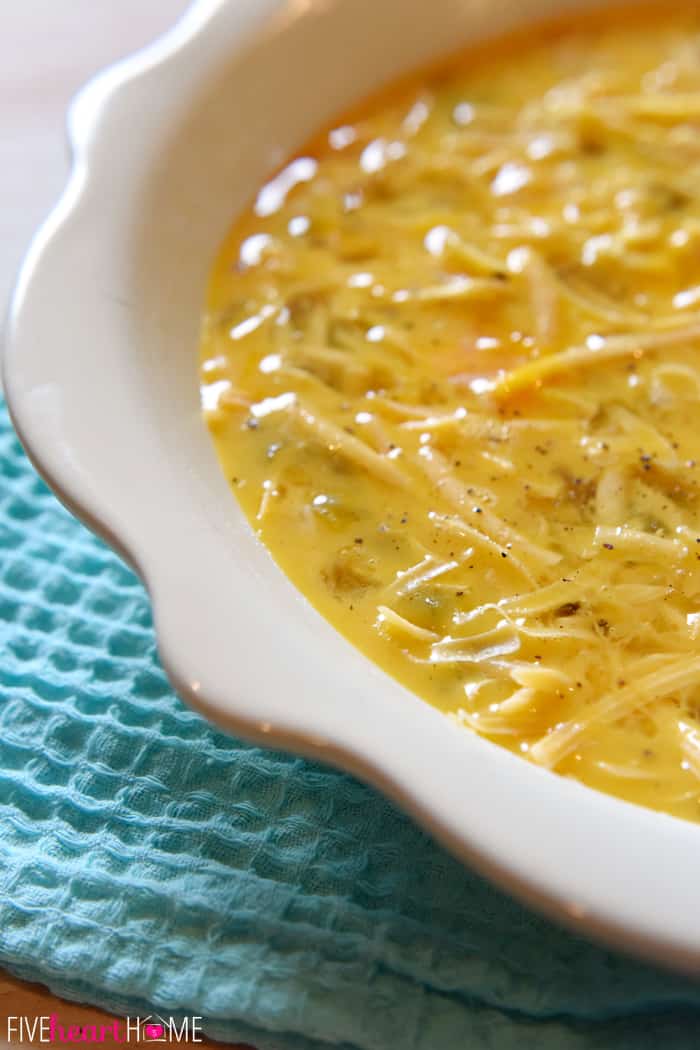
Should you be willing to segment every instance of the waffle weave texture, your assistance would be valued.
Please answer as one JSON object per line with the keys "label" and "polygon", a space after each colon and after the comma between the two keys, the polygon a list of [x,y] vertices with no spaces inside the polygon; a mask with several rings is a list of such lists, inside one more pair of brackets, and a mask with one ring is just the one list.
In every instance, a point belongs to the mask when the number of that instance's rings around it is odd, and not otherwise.
{"label": "waffle weave texture", "polygon": [[175,697],[159,665],[146,592],[130,570],[59,505],[27,462],[0,406],[0,964],[64,997],[94,1003],[122,1014],[203,1015],[205,1032],[218,1039],[249,1041],[261,1050],[488,1050],[636,1050],[700,1046],[700,987],[586,944],[529,913],[459,865],[381,796],[346,775],[293,757],[248,746],[214,729]]}

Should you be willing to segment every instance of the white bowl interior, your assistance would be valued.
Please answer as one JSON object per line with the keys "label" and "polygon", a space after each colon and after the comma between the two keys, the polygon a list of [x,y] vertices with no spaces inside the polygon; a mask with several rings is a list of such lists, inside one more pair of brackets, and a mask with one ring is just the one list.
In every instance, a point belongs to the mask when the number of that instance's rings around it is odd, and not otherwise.
{"label": "white bowl interior", "polygon": [[[375,0],[202,0],[178,30],[130,64],[107,74],[80,97],[71,118],[78,159],[70,189],[31,250],[15,299],[5,369],[8,397],[20,434],[39,467],[69,504],[135,564],[152,592],[163,661],[182,692],[217,721],[236,730],[339,762],[389,790],[457,851],[538,905],[577,926],[691,969],[700,968],[698,884],[700,841],[696,827],[637,809],[546,773],[464,732],[389,679],[337,635],[292,587],[253,536],[218,466],[199,408],[197,362],[199,321],[208,271],[223,234],[269,173],[323,123],[380,84],[468,41],[554,11],[597,6],[580,0]],[[674,894],[669,892],[663,854],[674,877]]]}

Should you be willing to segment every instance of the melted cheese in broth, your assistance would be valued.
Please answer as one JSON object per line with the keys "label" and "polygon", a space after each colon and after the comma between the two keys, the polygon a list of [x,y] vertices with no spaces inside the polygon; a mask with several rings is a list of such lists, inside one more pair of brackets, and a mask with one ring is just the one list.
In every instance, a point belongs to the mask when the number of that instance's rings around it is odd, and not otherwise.
{"label": "melted cheese in broth", "polygon": [[457,722],[536,763],[624,798],[693,820],[700,813],[700,14],[677,9],[668,14],[561,25],[477,51],[381,96],[324,132],[267,184],[226,241],[213,272],[202,339],[201,398],[223,467],[246,514],[280,565],[320,611],[370,658]]}

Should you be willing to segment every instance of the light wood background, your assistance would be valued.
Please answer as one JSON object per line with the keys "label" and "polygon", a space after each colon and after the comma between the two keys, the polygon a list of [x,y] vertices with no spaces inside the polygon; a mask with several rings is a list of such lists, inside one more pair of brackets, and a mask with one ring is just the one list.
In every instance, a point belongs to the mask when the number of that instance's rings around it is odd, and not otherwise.
{"label": "light wood background", "polygon": [[[76,91],[95,71],[146,43],[173,22],[187,6],[187,0],[0,0],[0,306],[4,310],[17,269],[32,233],[58,197],[67,174],[67,148],[64,123],[65,108]],[[14,980],[0,971],[0,1050],[16,1044],[8,1044],[6,1018],[11,1015],[41,1016],[56,1013],[61,1024],[107,1024],[110,1018],[96,1010],[61,1002],[40,987]],[[212,1044],[184,1042],[176,1045],[188,1050]],[[104,1047],[119,1045],[106,1039]]]}
{"label": "light wood background", "polygon": [[99,69],[145,44],[169,26],[185,10],[188,0],[0,0],[0,233],[0,297],[3,307],[29,238],[60,193],[67,173],[67,146],[63,120],[67,104],[80,86]]}

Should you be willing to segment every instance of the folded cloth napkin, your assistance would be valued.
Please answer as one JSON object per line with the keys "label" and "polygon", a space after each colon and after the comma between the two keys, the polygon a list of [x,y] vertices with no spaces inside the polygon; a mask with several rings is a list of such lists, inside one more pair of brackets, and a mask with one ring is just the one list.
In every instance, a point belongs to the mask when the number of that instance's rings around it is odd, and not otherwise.
{"label": "folded cloth napkin", "polygon": [[22,977],[43,982],[57,995],[100,1005],[121,1014],[202,1015],[206,1033],[218,1039],[246,1041],[263,1050],[474,1050],[507,1048],[629,1050],[700,1046],[700,987],[577,940],[516,904],[460,865],[379,794],[346,775],[294,757],[249,746],[218,731],[178,701],[159,666],[147,597],[130,570],[59,505],[30,467],[0,407],[0,964]]}

